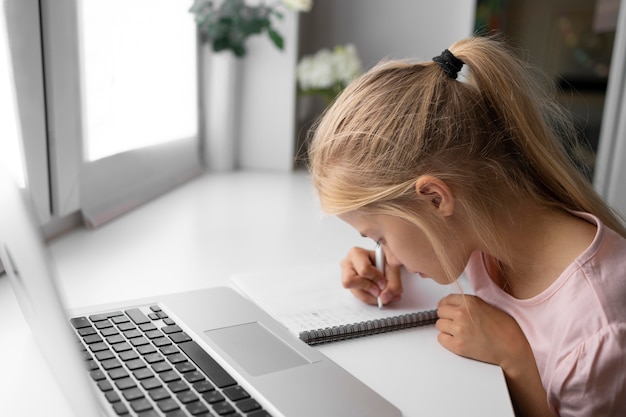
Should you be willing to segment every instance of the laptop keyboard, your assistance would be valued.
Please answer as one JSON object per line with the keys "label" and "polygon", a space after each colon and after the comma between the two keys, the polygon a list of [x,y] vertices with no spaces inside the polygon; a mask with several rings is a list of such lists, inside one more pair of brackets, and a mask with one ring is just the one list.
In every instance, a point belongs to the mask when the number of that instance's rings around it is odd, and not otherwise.
{"label": "laptop keyboard", "polygon": [[155,305],[144,309],[135,308],[127,310],[74,318],[70,320],[83,345],[83,352],[90,375],[117,415],[146,417],[153,416],[177,417],[182,416],[235,416],[266,417],[271,416],[244,388],[199,345],[190,338],[160,307]]}

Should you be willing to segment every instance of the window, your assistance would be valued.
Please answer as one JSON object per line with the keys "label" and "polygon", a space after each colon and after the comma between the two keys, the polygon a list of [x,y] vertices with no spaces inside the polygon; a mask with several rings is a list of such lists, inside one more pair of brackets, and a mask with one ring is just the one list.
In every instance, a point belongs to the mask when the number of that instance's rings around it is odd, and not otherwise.
{"label": "window", "polygon": [[[199,145],[197,46],[195,23],[188,11],[189,3],[178,0],[60,0],[41,2],[34,0],[4,0],[15,13],[36,23],[38,45],[30,47],[40,59],[39,65],[41,89],[39,105],[44,106],[44,129],[39,133],[45,145],[46,184],[50,184],[49,206],[52,213],[52,221],[80,214],[86,226],[98,226],[189,179],[201,172]],[[15,25],[17,44],[30,35],[26,28]],[[25,91],[18,84],[18,99]],[[31,161],[27,154],[27,165],[42,165]],[[37,80],[37,74],[28,74],[28,78]],[[124,146],[111,147],[116,143]]]}
{"label": "window", "polygon": [[134,149],[167,142],[175,138],[193,137],[197,135],[197,116],[196,47],[195,43],[196,29],[191,15],[187,13],[184,2],[174,1],[135,0],[95,1],[82,1],[79,11],[79,32],[82,36],[81,51],[84,85],[84,107],[86,159],[91,161]]}
{"label": "window", "polygon": [[0,17],[0,112],[2,115],[3,122],[0,126],[0,165],[12,174],[20,186],[25,187],[25,177],[23,167],[21,145],[21,129],[18,118],[17,105],[15,93],[12,63],[9,49],[6,20],[3,8]]}
{"label": "window", "polygon": [[[41,46],[41,38],[38,0],[4,0],[0,13],[2,17],[1,37],[9,43],[2,42],[8,57],[3,57],[4,74],[2,84],[9,79],[10,86],[2,85],[2,116],[3,141],[9,139],[13,144],[11,153],[19,152],[6,157],[13,163],[20,162],[21,168],[15,166],[15,170],[20,171],[20,181],[25,184],[31,196],[36,213],[43,224],[51,219],[51,208],[46,130],[45,103]],[[6,130],[13,137],[5,137]],[[21,142],[21,146],[16,146],[15,141]]]}

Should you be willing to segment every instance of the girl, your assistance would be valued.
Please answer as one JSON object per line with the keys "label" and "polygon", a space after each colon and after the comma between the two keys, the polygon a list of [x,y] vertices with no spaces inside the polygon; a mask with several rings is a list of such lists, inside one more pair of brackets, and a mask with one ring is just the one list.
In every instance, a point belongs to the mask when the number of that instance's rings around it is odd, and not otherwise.
{"label": "girl", "polygon": [[[465,269],[476,296],[453,294],[439,301],[438,342],[456,354],[501,366],[518,416],[626,416],[626,230],[569,158],[564,146],[576,133],[555,104],[544,96],[522,63],[495,39],[474,37],[457,42],[432,62],[414,63],[401,61],[381,63],[351,84],[325,113],[316,127],[309,149],[311,175],[324,211],[339,216],[363,235],[383,244],[388,264],[385,277],[374,268],[374,253],[355,247],[342,263],[342,284],[362,300],[373,305],[379,295],[385,304],[401,297],[400,266],[443,284],[454,282]],[[469,73],[466,81],[456,79],[463,66]]]}

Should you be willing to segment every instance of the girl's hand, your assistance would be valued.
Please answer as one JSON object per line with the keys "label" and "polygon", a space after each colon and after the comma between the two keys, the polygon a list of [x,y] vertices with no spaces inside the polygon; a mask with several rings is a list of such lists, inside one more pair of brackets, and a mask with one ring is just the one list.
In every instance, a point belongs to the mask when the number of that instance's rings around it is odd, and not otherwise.
{"label": "girl's hand", "polygon": [[436,328],[441,332],[438,337],[439,342],[450,351],[462,356],[501,366],[506,373],[517,372],[520,365],[528,364],[530,359],[534,365],[534,358],[526,337],[517,323],[512,317],[503,311],[484,302],[481,298],[472,295],[452,294],[445,297],[439,302],[438,311],[439,319],[436,324]]}
{"label": "girl's hand", "polygon": [[446,348],[459,355],[481,361],[498,365],[502,368],[517,416],[554,416],[548,405],[546,392],[543,387],[532,350],[523,332],[515,320],[505,312],[484,302],[481,298],[469,295],[451,294],[441,299],[438,309],[439,319],[436,324],[437,329],[441,332],[438,337],[439,342]]}
{"label": "girl's hand", "polygon": [[377,305],[377,298],[380,294],[383,305],[401,299],[402,285],[400,275],[400,267],[387,264],[385,266],[386,275],[383,275],[375,266],[375,252],[354,246],[349,252],[346,258],[341,261],[341,271],[342,285],[353,293],[357,298],[366,303],[373,305]]}

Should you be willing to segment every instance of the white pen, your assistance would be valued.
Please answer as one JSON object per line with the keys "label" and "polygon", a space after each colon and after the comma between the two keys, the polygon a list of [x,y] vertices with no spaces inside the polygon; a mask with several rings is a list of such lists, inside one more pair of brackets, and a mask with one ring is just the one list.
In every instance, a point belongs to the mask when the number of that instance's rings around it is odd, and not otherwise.
{"label": "white pen", "polygon": [[[385,259],[383,250],[381,245],[380,242],[377,242],[375,250],[375,265],[378,270],[384,275],[385,271]],[[378,307],[381,309],[383,305],[380,295],[377,298]]]}

